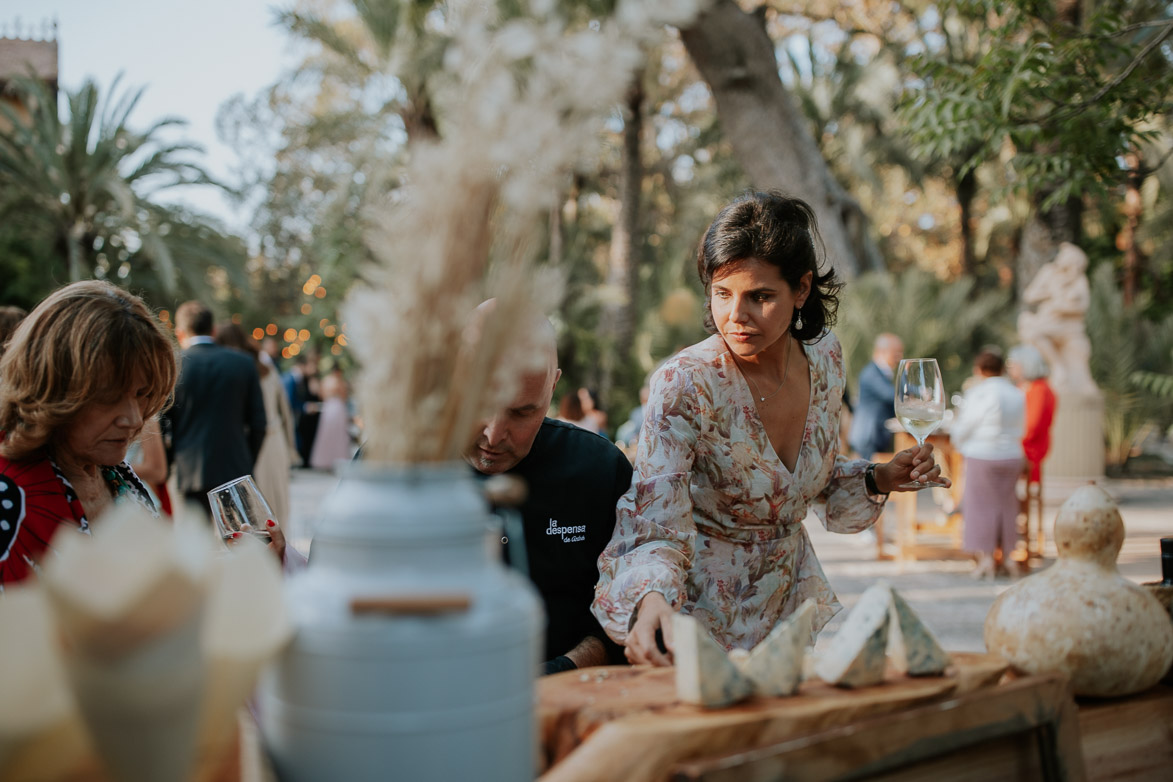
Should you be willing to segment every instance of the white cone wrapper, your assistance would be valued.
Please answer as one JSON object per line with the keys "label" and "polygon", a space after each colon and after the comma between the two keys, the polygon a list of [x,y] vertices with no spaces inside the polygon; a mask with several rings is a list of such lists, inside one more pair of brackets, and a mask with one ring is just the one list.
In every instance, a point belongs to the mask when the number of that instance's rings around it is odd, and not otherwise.
{"label": "white cone wrapper", "polygon": [[150,516],[132,504],[123,504],[108,512],[89,539],[81,536],[68,538],[44,569],[44,580],[53,603],[65,649],[64,660],[78,705],[97,751],[115,779],[125,782],[180,782],[187,778],[195,744],[204,674],[199,640],[206,573],[210,558],[205,541]]}
{"label": "white cone wrapper", "polygon": [[55,779],[81,763],[89,752],[88,738],[78,715],[57,648],[54,626],[46,597],[36,581],[5,590],[0,596],[0,626],[3,636],[0,670],[0,779],[7,781]]}

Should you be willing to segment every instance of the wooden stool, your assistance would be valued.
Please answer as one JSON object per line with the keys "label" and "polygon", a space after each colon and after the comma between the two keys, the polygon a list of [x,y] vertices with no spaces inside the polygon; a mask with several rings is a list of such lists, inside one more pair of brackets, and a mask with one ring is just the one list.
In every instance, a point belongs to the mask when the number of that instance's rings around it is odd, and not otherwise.
{"label": "wooden stool", "polygon": [[1024,467],[1021,479],[1024,489],[1019,495],[1019,513],[1021,534],[1026,545],[1026,557],[1028,562],[1031,558],[1042,558],[1045,540],[1043,516],[1043,501],[1041,467],[1039,481],[1030,480],[1030,464]]}

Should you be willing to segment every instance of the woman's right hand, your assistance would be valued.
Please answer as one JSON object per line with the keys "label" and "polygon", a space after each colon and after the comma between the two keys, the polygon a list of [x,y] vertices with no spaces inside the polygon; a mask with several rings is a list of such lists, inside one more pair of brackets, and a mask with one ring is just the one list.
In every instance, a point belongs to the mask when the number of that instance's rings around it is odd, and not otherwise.
{"label": "woman's right hand", "polygon": [[[649,664],[657,666],[671,666],[673,662],[672,652],[674,648],[672,616],[676,613],[660,592],[650,592],[642,598],[637,607],[637,618],[627,637],[625,651],[626,659],[632,664]],[[666,654],[661,651],[656,642],[656,632],[661,631]]]}

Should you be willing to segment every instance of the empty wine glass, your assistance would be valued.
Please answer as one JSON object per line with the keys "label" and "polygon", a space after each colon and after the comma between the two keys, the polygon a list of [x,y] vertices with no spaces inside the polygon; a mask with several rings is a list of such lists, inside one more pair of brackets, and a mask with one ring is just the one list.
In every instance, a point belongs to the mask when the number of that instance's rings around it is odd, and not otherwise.
{"label": "empty wine glass", "polygon": [[252,475],[246,475],[221,485],[208,492],[209,503],[218,534],[225,543],[229,544],[245,535],[251,535],[267,545],[271,539],[270,530],[276,526],[274,515],[269,505],[257,487]]}
{"label": "empty wine glass", "polygon": [[[926,438],[939,426],[945,413],[945,398],[943,382],[936,359],[904,359],[899,363],[895,378],[895,411],[898,419],[908,433],[912,435],[918,444],[923,446]],[[947,486],[945,482],[929,480],[922,482],[913,481],[899,486],[904,489],[918,489]]]}

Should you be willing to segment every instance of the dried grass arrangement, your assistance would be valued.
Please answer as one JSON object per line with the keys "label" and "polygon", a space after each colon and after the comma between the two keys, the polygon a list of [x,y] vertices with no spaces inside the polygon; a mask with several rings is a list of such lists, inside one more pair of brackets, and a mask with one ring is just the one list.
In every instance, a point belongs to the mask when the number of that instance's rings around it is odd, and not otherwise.
{"label": "dried grass arrangement", "polygon": [[[394,463],[442,462],[459,459],[472,439],[476,423],[515,393],[510,381],[529,357],[523,349],[527,313],[550,311],[561,289],[556,271],[538,265],[542,224],[573,171],[591,165],[599,149],[601,125],[622,97],[642,57],[641,43],[662,33],[665,24],[685,24],[695,15],[703,0],[625,0],[611,18],[573,30],[552,0],[528,0],[529,16],[503,20],[495,3],[473,0],[448,2],[444,19],[452,38],[443,60],[449,87],[434,97],[444,120],[442,141],[413,147],[404,187],[375,217],[369,244],[377,262],[350,296],[346,313],[351,342],[363,366],[356,389],[366,428],[365,458]],[[477,303],[495,296],[499,305],[474,329],[469,326]]]}

